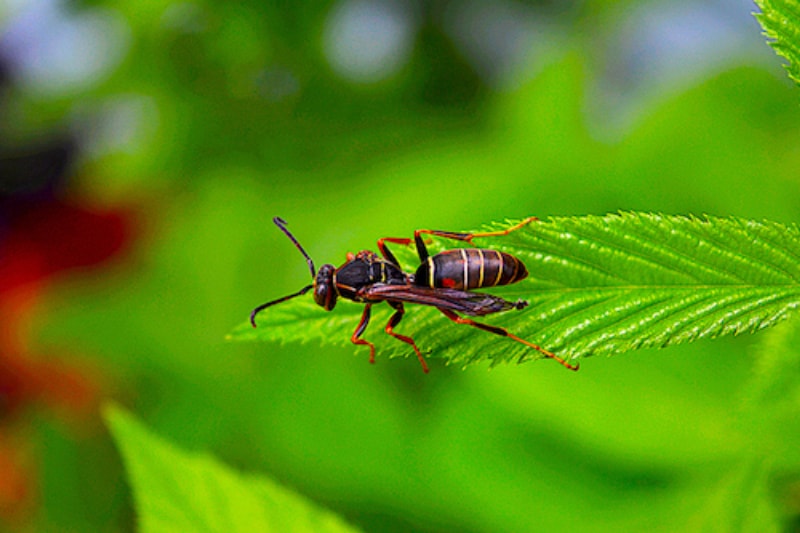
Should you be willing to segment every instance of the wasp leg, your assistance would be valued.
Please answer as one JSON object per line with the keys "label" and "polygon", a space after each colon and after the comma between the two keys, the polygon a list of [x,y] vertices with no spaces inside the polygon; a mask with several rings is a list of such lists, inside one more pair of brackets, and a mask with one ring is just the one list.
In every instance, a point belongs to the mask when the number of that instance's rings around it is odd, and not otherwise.
{"label": "wasp leg", "polygon": [[570,370],[576,371],[580,368],[578,364],[574,365],[535,344],[529,342],[513,334],[509,333],[506,329],[477,322],[473,320],[461,317],[451,310],[438,308],[443,314],[456,323],[469,325],[498,335],[510,338],[536,350],[548,358],[551,358]]}
{"label": "wasp leg", "polygon": [[422,367],[424,373],[428,373],[429,370],[425,360],[412,337],[405,336],[394,332],[393,328],[399,324],[403,317],[405,312],[403,304],[399,302],[386,302],[395,309],[395,313],[391,317],[385,328],[385,332],[401,341],[411,345],[415,352]]}
{"label": "wasp leg", "polygon": [[351,343],[358,345],[367,345],[370,349],[370,357],[369,362],[374,365],[375,361],[375,348],[373,344],[365,340],[360,338],[369,323],[371,308],[372,303],[367,303],[362,314],[359,324],[351,337]]}
{"label": "wasp leg", "polygon": [[[463,241],[473,244],[472,241],[474,238],[478,238],[500,236],[506,235],[523,227],[534,221],[538,221],[538,218],[532,216],[525,219],[519,223],[504,230],[491,232],[471,233],[464,233],[424,229],[415,231],[415,240],[418,250],[426,248],[425,247],[420,234],[428,234],[451,239]],[[425,249],[425,255],[427,258],[427,252]],[[422,259],[422,254],[419,255]]]}
{"label": "wasp leg", "polygon": [[398,238],[386,237],[378,240],[377,242],[377,246],[382,255],[390,262],[399,267],[400,267],[399,263],[395,256],[388,248],[385,243],[387,242],[404,245],[408,245],[413,241],[409,238]]}

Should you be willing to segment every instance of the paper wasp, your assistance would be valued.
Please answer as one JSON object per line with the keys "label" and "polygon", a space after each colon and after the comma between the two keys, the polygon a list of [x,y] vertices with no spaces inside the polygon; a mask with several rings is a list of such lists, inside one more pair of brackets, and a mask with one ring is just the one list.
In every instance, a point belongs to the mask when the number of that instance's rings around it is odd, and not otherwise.
{"label": "paper wasp", "polygon": [[414,274],[405,272],[385,243],[411,245],[411,238],[381,238],[376,242],[382,257],[371,251],[361,251],[356,254],[348,253],[346,262],[337,268],[330,264],[324,264],[317,273],[313,261],[287,227],[283,219],[276,217],[272,220],[286,235],[304,256],[310,269],[313,282],[297,292],[258,306],[250,314],[251,325],[256,328],[256,315],[268,307],[305,294],[312,289],[315,302],[329,312],[334,308],[339,297],[365,304],[361,318],[350,339],[353,344],[370,346],[370,364],[375,362],[375,346],[361,337],[370,321],[371,306],[384,301],[395,310],[384,329],[386,333],[410,345],[414,350],[425,373],[429,371],[425,359],[413,339],[394,331],[405,314],[404,302],[435,307],[453,322],[469,325],[523,344],[558,362],[570,370],[578,370],[578,364],[574,365],[550,352],[511,333],[504,328],[481,323],[458,315],[483,316],[513,309],[522,309],[529,304],[523,300],[512,302],[496,296],[471,291],[477,289],[511,284],[526,278],[529,273],[521,260],[509,254],[489,249],[465,248],[447,250],[430,256],[422,235],[431,235],[471,243],[473,239],[506,235],[538,219],[530,217],[505,230],[479,233],[462,233],[432,230],[416,230],[413,239],[421,263]]}

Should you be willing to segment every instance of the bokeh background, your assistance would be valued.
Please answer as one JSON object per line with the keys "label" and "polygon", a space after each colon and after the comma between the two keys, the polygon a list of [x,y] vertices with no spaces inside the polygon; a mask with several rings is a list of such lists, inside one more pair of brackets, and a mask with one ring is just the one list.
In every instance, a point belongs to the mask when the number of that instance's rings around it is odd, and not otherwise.
{"label": "bokeh background", "polygon": [[[415,358],[367,361],[365,350],[298,344],[229,344],[224,338],[257,305],[308,284],[307,265],[270,219],[282,215],[317,262],[342,262],[346,252],[373,247],[378,236],[410,236],[415,228],[465,230],[499,219],[636,210],[800,221],[800,100],[744,1],[360,0],[272,2],[0,0],[0,531],[133,531],[136,519],[118,455],[100,419],[98,406],[110,398],[130,408],[157,432],[189,450],[207,450],[243,472],[269,475],[368,531],[571,531],[716,529],[735,512],[747,514],[753,479],[751,435],[739,409],[765,333],[586,360],[576,375],[546,361],[515,366],[454,368],[430,357],[431,374],[423,375]],[[800,476],[791,469],[765,483],[776,522],[791,530],[800,512]],[[378,344],[391,342],[375,324],[366,335]]]}

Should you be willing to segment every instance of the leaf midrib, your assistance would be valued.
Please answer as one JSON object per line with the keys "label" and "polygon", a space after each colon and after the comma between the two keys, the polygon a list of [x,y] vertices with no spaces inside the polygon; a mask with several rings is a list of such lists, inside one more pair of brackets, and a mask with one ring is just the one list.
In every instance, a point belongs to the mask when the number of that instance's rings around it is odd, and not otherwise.
{"label": "leaf midrib", "polygon": [[652,285],[645,284],[637,285],[600,285],[576,287],[565,287],[541,289],[523,290],[517,288],[504,290],[502,295],[510,295],[519,296],[532,295],[589,292],[622,291],[651,291],[655,290],[664,291],[673,290],[677,291],[696,290],[717,290],[721,289],[740,290],[765,290],[770,288],[783,290],[790,289],[800,290],[800,282],[788,284],[706,284],[699,285],[691,284],[674,284]]}

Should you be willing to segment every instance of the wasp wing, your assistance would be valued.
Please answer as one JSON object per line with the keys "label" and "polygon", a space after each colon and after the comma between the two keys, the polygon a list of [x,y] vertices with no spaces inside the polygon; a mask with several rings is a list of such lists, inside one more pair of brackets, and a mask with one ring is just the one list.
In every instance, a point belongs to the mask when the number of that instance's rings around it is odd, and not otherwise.
{"label": "wasp wing", "polygon": [[360,290],[358,295],[366,301],[385,301],[402,302],[432,306],[438,308],[450,310],[473,316],[482,316],[515,308],[520,309],[526,306],[527,302],[520,300],[515,303],[493,295],[446,288],[433,288],[410,285],[373,284]]}

